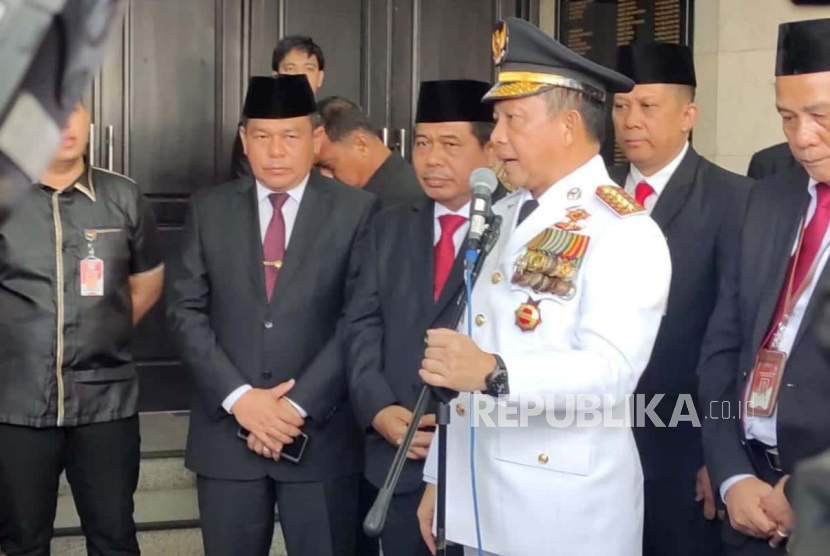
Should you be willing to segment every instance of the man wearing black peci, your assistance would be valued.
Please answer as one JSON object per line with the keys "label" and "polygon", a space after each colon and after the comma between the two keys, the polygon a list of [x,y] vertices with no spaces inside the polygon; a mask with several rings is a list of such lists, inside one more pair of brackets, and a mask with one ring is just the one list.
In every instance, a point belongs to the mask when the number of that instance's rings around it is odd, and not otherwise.
{"label": "man wearing black peci", "polygon": [[[276,501],[289,555],[352,556],[359,524],[358,493],[361,469],[360,436],[347,400],[347,386],[337,331],[358,274],[358,253],[377,203],[370,195],[310,172],[323,129],[315,126],[316,104],[306,76],[252,77],[245,102],[242,138],[254,175],[200,192],[192,200],[184,229],[182,254],[172,264],[168,290],[168,319],[183,361],[193,374],[196,383],[185,464],[197,474],[202,532],[207,556],[267,555],[274,528],[274,505]],[[248,430],[247,443],[238,436]]]}
{"label": "man wearing black peci", "polygon": [[[414,137],[413,164],[426,197],[406,202],[379,214],[372,225],[360,280],[347,312],[346,340],[351,397],[361,426],[366,430],[366,477],[374,487],[380,488],[411,418],[422,384],[418,372],[423,353],[424,333],[430,328],[449,325],[455,300],[462,287],[463,246],[467,232],[471,192],[469,181],[471,171],[488,164],[489,135],[493,128],[492,110],[480,100],[490,87],[488,83],[466,80],[425,82],[421,84]],[[422,478],[423,463],[433,434],[434,414],[423,418],[392,500],[381,542],[385,554],[400,556],[425,556],[430,553],[420,535],[416,511],[425,487]]]}

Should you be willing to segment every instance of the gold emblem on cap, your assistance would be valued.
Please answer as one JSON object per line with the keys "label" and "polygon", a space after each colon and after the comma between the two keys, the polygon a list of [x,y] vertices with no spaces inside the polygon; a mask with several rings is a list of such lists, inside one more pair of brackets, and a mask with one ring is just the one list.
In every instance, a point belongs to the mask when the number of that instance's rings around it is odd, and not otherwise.
{"label": "gold emblem on cap", "polygon": [[500,21],[492,34],[492,53],[494,64],[499,65],[504,59],[506,55],[508,43],[508,31],[506,23],[504,21]]}

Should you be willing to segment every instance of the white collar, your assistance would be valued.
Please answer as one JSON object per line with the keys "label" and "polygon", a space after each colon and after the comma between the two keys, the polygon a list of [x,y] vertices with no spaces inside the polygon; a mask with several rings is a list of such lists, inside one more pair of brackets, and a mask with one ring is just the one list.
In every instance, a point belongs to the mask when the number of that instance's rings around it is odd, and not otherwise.
{"label": "white collar", "polygon": [[677,156],[663,168],[649,177],[645,177],[639,169],[633,164],[630,165],[630,176],[632,181],[632,185],[635,186],[641,182],[644,181],[650,185],[658,196],[661,195],[666,186],[688,152],[689,144],[687,141],[683,148]]}
{"label": "white collar", "polygon": [[[286,193],[299,204],[301,201],[310,177],[310,173],[305,176],[305,177],[298,185],[283,192]],[[258,201],[261,202],[267,199],[269,195],[279,192],[270,189],[261,184],[258,179],[256,181]]]}
{"label": "white collar", "polygon": [[817,184],[819,183],[815,178],[810,177],[808,183],[808,192],[812,199],[817,199]]}
{"label": "white collar", "polygon": [[469,219],[470,209],[471,202],[469,201],[461,207],[458,211],[453,211],[447,207],[437,202],[434,203],[434,218],[437,219],[441,216],[450,214],[463,216],[464,218]]}
{"label": "white collar", "polygon": [[[546,190],[537,200],[540,206],[564,197],[569,192],[573,190],[577,190],[581,191],[587,185],[595,188],[597,184],[610,181],[604,162],[601,156],[597,154],[580,167],[561,179]],[[528,189],[523,189],[520,206],[526,201],[532,199],[532,194]]]}

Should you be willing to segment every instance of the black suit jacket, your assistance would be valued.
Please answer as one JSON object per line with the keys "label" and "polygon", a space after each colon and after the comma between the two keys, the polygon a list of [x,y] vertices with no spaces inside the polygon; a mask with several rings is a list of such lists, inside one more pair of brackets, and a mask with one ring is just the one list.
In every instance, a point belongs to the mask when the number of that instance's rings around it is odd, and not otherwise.
{"label": "black suit jacket", "polygon": [[[745,447],[745,437],[737,409],[757,353],[772,321],[798,231],[809,202],[808,175],[800,165],[759,182],[753,188],[748,202],[739,258],[723,287],[704,346],[699,370],[701,401],[720,415],[721,406],[729,402],[733,419],[707,419],[703,421],[704,446],[712,480],[716,487],[733,475],[755,472]],[[826,266],[807,308],[787,362],[777,409],[777,440],[784,473],[792,473],[797,462],[830,448],[830,371],[819,337],[817,315],[830,283],[830,266]]]}
{"label": "black suit jacket", "polygon": [[[696,400],[698,387],[695,373],[705,332],[716,301],[719,280],[738,250],[744,206],[751,181],[712,164],[690,148],[656,202],[652,215],[666,237],[672,264],[672,274],[667,312],[662,321],[650,361],[638,385],[636,394],[644,394],[647,404],[655,394],[665,394],[655,411],[667,428],[651,427],[651,420],[645,419],[646,427],[634,427],[646,479],[685,477],[695,473],[704,464],[700,430],[688,422],[679,422],[676,428],[668,428],[679,396],[686,393]],[[610,169],[611,177],[623,187],[630,168],[626,165]],[[695,408],[700,419],[705,408],[696,403]]]}
{"label": "black suit jacket", "polygon": [[399,155],[393,152],[376,171],[363,188],[377,197],[383,210],[400,203],[426,199],[421,188],[413,167]]}
{"label": "black suit jacket", "polygon": [[[424,351],[424,336],[428,329],[450,326],[456,298],[463,285],[463,250],[460,251],[438,301],[433,298],[434,203],[425,197],[381,212],[372,223],[359,282],[348,308],[345,331],[350,393],[359,423],[366,433],[366,476],[373,485],[381,487],[396,450],[372,428],[371,421],[381,409],[394,404],[413,410],[423,384],[418,374]],[[407,460],[396,493],[409,492],[422,486],[423,461]]]}
{"label": "black suit jacket", "polygon": [[755,153],[752,157],[748,169],[747,176],[755,180],[760,180],[798,165],[798,163],[793,156],[788,144],[785,142],[761,150]]}
{"label": "black suit jacket", "polygon": [[[193,374],[196,390],[192,408],[186,460],[187,467],[200,475],[228,479],[254,479],[268,475],[282,481],[309,481],[361,471],[360,436],[347,400],[347,383],[337,331],[358,275],[360,250],[377,203],[369,194],[312,173],[304,194],[271,303],[266,299],[256,188],[252,178],[245,178],[197,193],[192,200],[183,233],[181,255],[171,261],[167,286],[169,324],[183,361]],[[298,381],[288,396],[309,414],[303,430],[309,435],[308,447],[299,466],[286,461],[271,462],[252,453],[237,436],[238,424],[221,406],[223,400],[241,384],[268,389],[294,377]]]}

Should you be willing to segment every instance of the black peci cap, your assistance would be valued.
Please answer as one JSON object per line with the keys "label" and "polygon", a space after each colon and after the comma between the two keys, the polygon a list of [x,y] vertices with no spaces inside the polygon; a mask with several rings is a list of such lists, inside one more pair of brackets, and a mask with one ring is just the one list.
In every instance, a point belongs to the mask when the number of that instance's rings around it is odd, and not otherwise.
{"label": "black peci cap", "polygon": [[415,123],[427,123],[461,121],[470,122],[493,122],[493,114],[492,107],[482,102],[482,98],[490,88],[490,84],[482,81],[470,80],[439,80],[421,82],[418,100]]}
{"label": "black peci cap", "polygon": [[830,18],[786,23],[779,26],[775,76],[797,75],[830,71]]}
{"label": "black peci cap", "polygon": [[647,44],[622,46],[617,49],[616,65],[615,70],[628,77],[638,84],[670,84],[687,85],[693,87],[697,86],[693,56],[689,47],[677,44],[656,42]]}
{"label": "black peci cap", "polygon": [[278,75],[274,76],[257,76],[250,79],[243,110],[243,117],[254,119],[285,119],[305,116],[316,112],[316,101],[312,90],[305,75]]}

